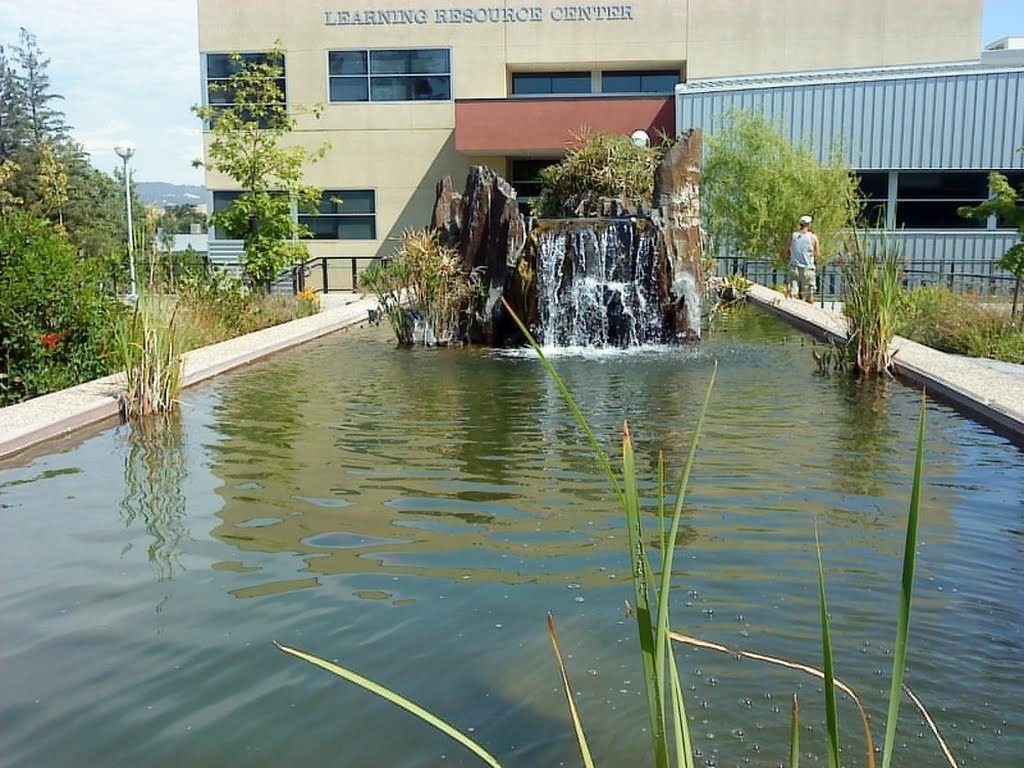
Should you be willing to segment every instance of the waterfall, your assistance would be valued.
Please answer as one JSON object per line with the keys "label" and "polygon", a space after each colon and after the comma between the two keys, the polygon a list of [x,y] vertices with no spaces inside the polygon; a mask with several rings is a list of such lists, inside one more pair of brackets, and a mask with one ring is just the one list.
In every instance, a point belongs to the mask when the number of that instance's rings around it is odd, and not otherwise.
{"label": "waterfall", "polygon": [[659,299],[659,281],[663,279],[656,261],[656,230],[645,221],[634,219],[579,219],[541,225],[538,239],[537,278],[537,304],[541,343],[547,346],[631,346],[660,343],[665,340],[664,312]]}

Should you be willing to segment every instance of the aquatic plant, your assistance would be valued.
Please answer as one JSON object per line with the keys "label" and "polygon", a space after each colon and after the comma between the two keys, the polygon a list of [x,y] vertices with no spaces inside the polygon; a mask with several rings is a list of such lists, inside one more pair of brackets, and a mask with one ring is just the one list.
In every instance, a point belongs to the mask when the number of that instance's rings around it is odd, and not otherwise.
{"label": "aquatic plant", "polygon": [[880,230],[870,236],[861,231],[855,231],[848,240],[846,254],[840,259],[840,269],[844,279],[843,310],[848,326],[846,347],[850,360],[861,374],[882,374],[890,369],[892,358],[891,346],[903,301],[902,279],[903,275],[902,253],[897,242]]}
{"label": "aquatic plant", "polygon": [[158,310],[149,304],[143,296],[138,303],[134,312],[124,320],[115,333],[115,351],[126,379],[124,392],[121,399],[122,418],[133,420],[154,414],[167,413],[174,409],[181,386],[182,357],[173,312],[169,319],[162,318]]}
{"label": "aquatic plant", "polygon": [[478,272],[464,270],[458,253],[441,243],[438,232],[425,229],[406,229],[398,239],[398,244],[391,259],[371,266],[360,274],[359,284],[376,297],[382,311],[388,319],[400,344],[408,346],[416,341],[417,320],[422,324],[424,344],[455,344],[464,338],[467,324],[479,306],[484,290]]}
{"label": "aquatic plant", "polygon": [[[659,574],[652,569],[646,550],[633,441],[627,423],[622,428],[622,478],[617,474],[581,410],[555,369],[521,324],[520,329],[530,342],[584,433],[626,517],[633,588],[634,607],[648,708],[649,726],[656,768],[675,766],[694,768],[694,755],[681,679],[670,642],[677,642],[801,671],[822,680],[826,701],[827,756],[830,768],[840,768],[840,733],[835,690],[845,692],[856,704],[864,730],[866,765],[875,767],[875,750],[869,719],[855,691],[835,676],[822,554],[815,527],[823,669],[750,651],[733,649],[686,635],[670,628],[670,597],[674,553],[684,501],[705,415],[708,410],[715,377],[713,370],[676,489],[673,509],[666,511],[665,458],[659,455],[656,486],[661,560]],[[888,768],[892,759],[901,693],[906,691],[931,727],[950,766],[956,764],[923,706],[902,682],[908,640],[922,480],[925,428],[925,403],[922,399],[911,501],[908,515],[886,732],[882,752],[882,768]],[[488,765],[501,766],[494,756],[455,727],[402,696],[342,666],[278,643],[278,649],[346,679],[416,715],[479,756]],[[546,621],[583,765],[589,767],[595,765],[565,664],[551,613]],[[789,766],[797,768],[799,760],[799,702],[794,694],[792,710]]]}

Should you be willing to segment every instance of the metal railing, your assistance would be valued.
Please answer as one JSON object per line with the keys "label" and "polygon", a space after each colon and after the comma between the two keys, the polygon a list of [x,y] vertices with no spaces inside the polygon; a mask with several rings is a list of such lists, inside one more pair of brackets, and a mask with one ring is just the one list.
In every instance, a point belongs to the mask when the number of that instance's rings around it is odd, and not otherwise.
{"label": "metal railing", "polygon": [[[903,285],[907,290],[923,286],[943,285],[956,293],[968,293],[992,297],[1012,295],[1015,280],[1014,276],[998,267],[993,259],[917,259],[905,261]],[[786,285],[786,269],[777,267],[773,262],[730,256],[717,259],[717,272],[719,276],[739,274],[749,280],[770,287]],[[842,270],[833,261],[817,271],[817,294],[823,299],[841,299],[844,289]]]}
{"label": "metal railing", "polygon": [[373,256],[325,256],[312,258],[301,264],[294,266],[291,271],[292,291],[296,293],[308,289],[318,293],[345,292],[354,292],[359,290],[359,275],[362,270],[373,264],[385,262],[389,259]]}

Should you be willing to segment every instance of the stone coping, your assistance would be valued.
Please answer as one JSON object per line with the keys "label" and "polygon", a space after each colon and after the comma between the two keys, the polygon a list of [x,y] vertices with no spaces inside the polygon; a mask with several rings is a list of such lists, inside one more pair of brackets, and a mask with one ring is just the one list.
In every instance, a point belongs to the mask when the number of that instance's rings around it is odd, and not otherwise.
{"label": "stone coping", "polygon": [[[894,364],[897,374],[1019,438],[1024,437],[1024,366],[1004,365],[943,353],[898,336],[894,341]],[[0,459],[8,458],[31,447],[89,425],[119,416],[118,394],[123,390],[123,374],[116,374],[0,409]],[[368,311],[377,308],[376,300],[352,296],[342,305],[334,296],[325,309],[320,313],[186,353],[183,371],[183,387],[191,386],[274,353],[302,344],[343,328],[367,323]],[[845,318],[829,309],[788,298],[764,286],[752,285],[748,295],[750,300],[820,338],[845,339],[846,329]]]}
{"label": "stone coping", "polygon": [[[182,387],[189,387],[232,369],[347,327],[367,323],[369,310],[377,308],[377,300],[351,295],[347,297],[325,297],[325,307],[320,313],[188,352],[183,356]],[[119,395],[124,389],[124,374],[116,374],[0,409],[0,459],[7,458],[46,441],[98,422],[120,416]]]}
{"label": "stone coping", "polygon": [[[996,364],[990,361],[945,353],[898,336],[892,342],[894,370],[898,376],[923,387],[929,395],[938,396],[980,419],[1018,438],[1024,438],[1024,365]],[[790,322],[822,339],[845,340],[847,328],[845,318],[830,309],[789,298],[778,292],[756,284],[750,287],[748,298],[757,304],[779,315]]]}

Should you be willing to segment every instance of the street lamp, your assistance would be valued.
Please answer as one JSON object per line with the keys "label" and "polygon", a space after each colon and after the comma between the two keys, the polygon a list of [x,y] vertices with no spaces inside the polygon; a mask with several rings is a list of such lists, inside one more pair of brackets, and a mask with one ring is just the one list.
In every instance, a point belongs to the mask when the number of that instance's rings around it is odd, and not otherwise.
{"label": "street lamp", "polygon": [[130,291],[127,297],[133,304],[137,301],[136,280],[134,257],[134,241],[128,164],[129,160],[135,153],[135,147],[129,140],[122,140],[113,148],[123,162],[128,234],[128,249],[130,284]]}

